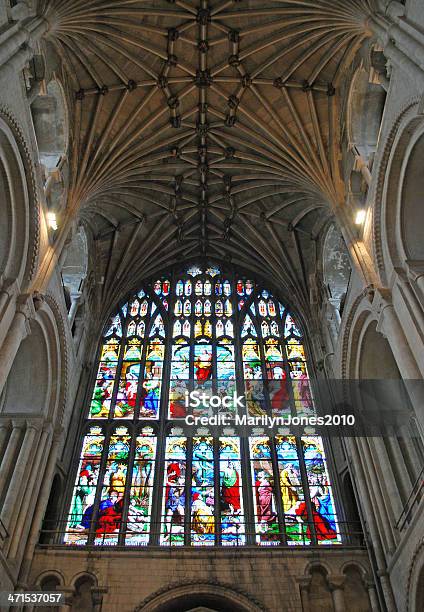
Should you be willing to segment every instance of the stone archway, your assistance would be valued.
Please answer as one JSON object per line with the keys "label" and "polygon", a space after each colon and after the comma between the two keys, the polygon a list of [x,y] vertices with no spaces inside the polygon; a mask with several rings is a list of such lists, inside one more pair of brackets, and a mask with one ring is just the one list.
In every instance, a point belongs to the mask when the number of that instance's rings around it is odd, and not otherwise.
{"label": "stone archway", "polygon": [[135,612],[239,612],[265,612],[265,608],[248,595],[235,590],[230,586],[208,583],[195,583],[189,582],[184,584],[170,585],[165,589],[160,590],[144,600],[135,610]]}
{"label": "stone archway", "polygon": [[39,210],[32,161],[25,141],[17,122],[7,109],[0,108],[0,200],[3,208],[2,222],[0,226],[0,284],[16,281],[22,290],[30,280],[35,269],[39,246]]}

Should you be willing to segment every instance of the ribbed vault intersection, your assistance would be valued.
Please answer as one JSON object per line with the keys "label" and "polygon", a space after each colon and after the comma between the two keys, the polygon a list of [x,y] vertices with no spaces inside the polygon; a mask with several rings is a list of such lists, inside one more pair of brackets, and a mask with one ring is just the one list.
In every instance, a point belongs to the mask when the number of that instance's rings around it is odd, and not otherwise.
{"label": "ribbed vault intersection", "polygon": [[71,111],[72,144],[70,205],[80,211],[92,228],[102,252],[109,295],[121,294],[137,276],[145,276],[176,261],[200,254],[229,260],[270,276],[273,283],[286,285],[298,306],[307,303],[308,258],[314,254],[311,237],[315,237],[345,196],[338,172],[340,152],[340,82],[343,72],[367,34],[365,23],[373,4],[367,0],[212,1],[177,2],[132,0],[42,0],[39,10],[51,24],[47,40],[61,59],[62,75]]}

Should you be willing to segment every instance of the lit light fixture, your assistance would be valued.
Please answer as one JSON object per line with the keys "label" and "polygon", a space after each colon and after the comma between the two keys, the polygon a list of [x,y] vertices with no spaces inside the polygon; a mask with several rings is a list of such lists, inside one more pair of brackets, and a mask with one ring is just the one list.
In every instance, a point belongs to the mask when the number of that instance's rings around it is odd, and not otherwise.
{"label": "lit light fixture", "polygon": [[47,216],[47,219],[48,227],[53,230],[56,231],[58,228],[56,216],[57,215],[53,212],[48,212],[46,216]]}
{"label": "lit light fixture", "polygon": [[355,219],[355,224],[357,225],[361,225],[364,223],[366,215],[366,211],[363,209],[361,209],[357,211]]}

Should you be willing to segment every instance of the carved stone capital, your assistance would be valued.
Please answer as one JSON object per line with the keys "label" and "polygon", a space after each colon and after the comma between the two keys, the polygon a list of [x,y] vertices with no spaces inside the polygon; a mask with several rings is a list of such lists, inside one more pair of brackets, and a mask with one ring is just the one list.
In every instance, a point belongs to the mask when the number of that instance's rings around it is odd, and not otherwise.
{"label": "carved stone capital", "polygon": [[392,293],[390,289],[381,287],[376,289],[375,290],[373,302],[372,301],[373,310],[380,318],[382,314],[386,308],[393,308],[392,297]]}
{"label": "carved stone capital", "polygon": [[19,291],[18,283],[16,279],[9,278],[5,278],[2,276],[0,276],[0,294],[2,293],[6,294],[8,298],[12,297],[14,295],[18,295]]}
{"label": "carved stone capital", "polygon": [[26,420],[26,424],[25,422],[27,432],[28,431],[32,429],[36,432],[37,432],[41,431],[42,427],[42,423],[40,421]]}
{"label": "carved stone capital", "polygon": [[311,581],[311,576],[302,576],[296,578],[296,582],[297,582],[301,591],[308,591],[310,587]]}
{"label": "carved stone capital", "polygon": [[36,311],[34,306],[33,295],[31,294],[22,294],[17,298],[16,309],[16,313],[22,314],[25,318],[28,321],[35,318]]}
{"label": "carved stone capital", "polygon": [[327,582],[329,587],[331,591],[339,590],[343,590],[345,585],[346,577],[344,574],[331,574],[327,576]]}

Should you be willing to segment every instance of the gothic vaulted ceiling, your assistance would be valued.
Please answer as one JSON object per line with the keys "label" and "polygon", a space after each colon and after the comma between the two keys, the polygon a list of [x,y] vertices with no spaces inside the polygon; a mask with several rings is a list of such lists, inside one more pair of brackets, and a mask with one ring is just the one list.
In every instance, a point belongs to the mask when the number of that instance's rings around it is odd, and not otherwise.
{"label": "gothic vaulted ceiling", "polygon": [[60,76],[67,94],[72,135],[70,209],[79,209],[97,238],[109,292],[116,297],[138,277],[148,275],[180,258],[185,259],[200,254],[227,259],[265,275],[276,284],[284,284],[298,304],[307,303],[308,258],[313,254],[314,238],[345,196],[339,176],[340,88],[344,71],[367,34],[365,23],[373,0],[210,0],[41,0],[38,11],[50,22],[46,51],[61,58]]}

